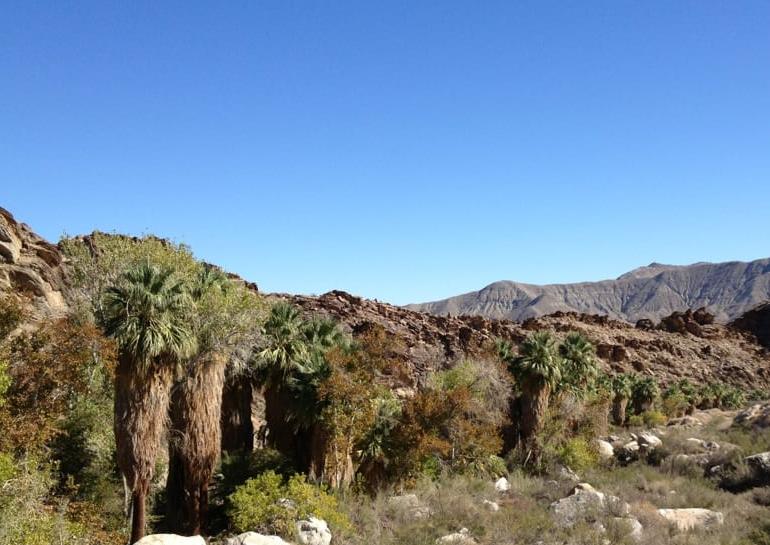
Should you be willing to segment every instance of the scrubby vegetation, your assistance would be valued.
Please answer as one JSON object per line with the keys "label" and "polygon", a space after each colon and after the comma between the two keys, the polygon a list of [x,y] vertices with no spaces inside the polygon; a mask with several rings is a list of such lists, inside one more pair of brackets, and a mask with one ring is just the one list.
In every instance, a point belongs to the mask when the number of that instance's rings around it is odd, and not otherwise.
{"label": "scrubby vegetation", "polygon": [[[351,332],[327,317],[306,315],[284,300],[266,300],[243,283],[195,259],[189,249],[150,237],[138,239],[95,234],[90,238],[63,241],[74,274],[75,311],[69,316],[19,328],[27,319],[23,300],[0,298],[0,543],[33,545],[64,542],[84,545],[135,542],[148,530],[220,536],[251,530],[294,538],[296,519],[313,516],[327,520],[338,543],[423,544],[464,527],[479,543],[601,542],[595,526],[580,523],[568,530],[554,522],[548,505],[569,493],[574,472],[601,489],[631,503],[645,528],[645,543],[660,543],[672,538],[668,528],[652,515],[653,507],[714,507],[726,513],[732,523],[699,539],[699,543],[762,543],[769,535],[760,521],[767,515],[767,495],[758,490],[736,496],[720,488],[726,480],[707,476],[699,458],[675,458],[692,446],[676,430],[668,433],[665,446],[624,458],[609,458],[601,453],[596,439],[664,426],[668,420],[711,409],[729,410],[765,395],[716,384],[695,385],[687,381],[661,385],[648,375],[604,374],[590,342],[579,332],[536,331],[518,344],[502,340],[475,359],[461,358],[416,371],[405,359],[398,339],[372,323]],[[713,426],[702,429],[704,440],[734,444],[736,450],[709,452],[708,463],[741,472],[741,456],[770,448],[765,432]],[[604,517],[605,536],[620,544],[629,541],[615,519]],[[264,426],[251,429],[255,391],[264,399]],[[390,498],[414,492],[421,505],[397,507]],[[513,489],[501,495],[491,484],[500,477],[508,477]]]}

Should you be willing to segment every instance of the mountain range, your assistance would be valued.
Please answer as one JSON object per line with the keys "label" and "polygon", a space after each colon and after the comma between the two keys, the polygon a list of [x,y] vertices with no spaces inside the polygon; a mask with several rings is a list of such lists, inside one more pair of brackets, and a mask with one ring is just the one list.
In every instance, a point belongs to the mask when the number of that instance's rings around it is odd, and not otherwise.
{"label": "mountain range", "polygon": [[714,314],[718,322],[728,322],[770,298],[770,259],[759,259],[751,262],[698,263],[684,266],[668,265],[657,263],[635,269],[612,280],[563,284],[537,285],[506,281],[495,282],[480,290],[433,302],[407,305],[408,309],[440,315],[479,315],[489,318],[519,321],[550,314],[559,311],[606,315],[611,318],[633,322],[645,318],[657,320],[676,311],[705,307]]}

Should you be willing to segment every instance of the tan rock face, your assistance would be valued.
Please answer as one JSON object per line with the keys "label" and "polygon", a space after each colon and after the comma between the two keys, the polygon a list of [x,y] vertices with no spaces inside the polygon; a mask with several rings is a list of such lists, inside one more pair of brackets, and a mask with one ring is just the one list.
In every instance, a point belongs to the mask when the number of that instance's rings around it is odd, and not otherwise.
{"label": "tan rock face", "polygon": [[62,256],[58,248],[37,235],[26,225],[17,222],[11,213],[0,207],[0,293],[12,293],[29,299],[33,310],[34,318],[59,315],[67,311],[68,305],[65,298],[66,278]]}

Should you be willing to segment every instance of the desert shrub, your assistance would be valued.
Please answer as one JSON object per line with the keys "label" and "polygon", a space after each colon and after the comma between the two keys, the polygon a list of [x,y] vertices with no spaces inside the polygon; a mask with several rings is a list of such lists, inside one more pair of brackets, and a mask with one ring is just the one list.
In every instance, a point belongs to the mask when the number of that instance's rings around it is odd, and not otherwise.
{"label": "desert shrub", "polygon": [[666,416],[663,412],[655,410],[648,410],[641,414],[642,422],[647,426],[657,426],[665,424],[667,420]]}
{"label": "desert shrub", "polygon": [[670,418],[682,416],[687,413],[691,407],[695,405],[693,397],[689,392],[686,386],[683,388],[682,382],[670,385],[663,393],[661,405],[663,413]]}
{"label": "desert shrub", "polygon": [[321,487],[308,483],[303,475],[295,475],[286,480],[271,470],[240,485],[229,498],[230,507],[229,512],[232,527],[238,532],[253,531],[269,534],[277,534],[291,540],[295,533],[295,521],[312,516],[326,520],[332,528],[344,531],[350,528],[350,521],[340,510],[336,498]]}
{"label": "desert shrub", "polygon": [[644,420],[642,416],[640,415],[632,415],[628,417],[627,421],[627,425],[630,427],[642,427],[644,424]]}
{"label": "desert shrub", "polygon": [[504,368],[494,361],[462,361],[453,368],[432,374],[426,387],[405,401],[399,421],[393,430],[393,451],[391,455],[395,480],[414,479],[426,470],[437,476],[445,471],[490,474],[498,470],[496,460],[490,457],[499,453],[502,446],[499,432],[507,417],[509,378]]}
{"label": "desert shrub", "polygon": [[556,453],[561,463],[570,468],[576,470],[582,470],[593,467],[598,463],[598,454],[595,448],[589,440],[583,437],[575,437],[567,440],[557,448]]}
{"label": "desert shrub", "polygon": [[26,312],[22,302],[13,297],[7,295],[0,297],[0,343],[14,330],[18,327],[25,318]]}

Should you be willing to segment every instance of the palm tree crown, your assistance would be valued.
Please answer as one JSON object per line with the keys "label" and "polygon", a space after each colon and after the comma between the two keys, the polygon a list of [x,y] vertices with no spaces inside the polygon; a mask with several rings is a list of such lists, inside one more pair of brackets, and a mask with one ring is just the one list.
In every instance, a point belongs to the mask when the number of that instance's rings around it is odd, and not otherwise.
{"label": "palm tree crown", "polygon": [[581,333],[573,332],[567,335],[565,339],[559,346],[559,353],[562,359],[563,377],[565,384],[577,395],[584,395],[589,388],[594,384],[598,374],[598,369],[596,364],[594,347]]}
{"label": "palm tree crown", "polygon": [[186,319],[191,306],[190,296],[184,282],[170,268],[160,268],[146,262],[125,272],[116,284],[107,290],[104,298],[105,318],[105,330],[108,336],[115,338],[122,350],[131,355],[139,371],[146,369],[154,358],[167,354],[182,356],[190,354],[194,349],[195,341]]}
{"label": "palm tree crown", "polygon": [[554,388],[561,379],[561,364],[553,337],[549,331],[539,331],[534,333],[522,342],[520,349],[520,355],[511,362],[510,369],[515,378],[521,383],[539,388],[544,387]]}

